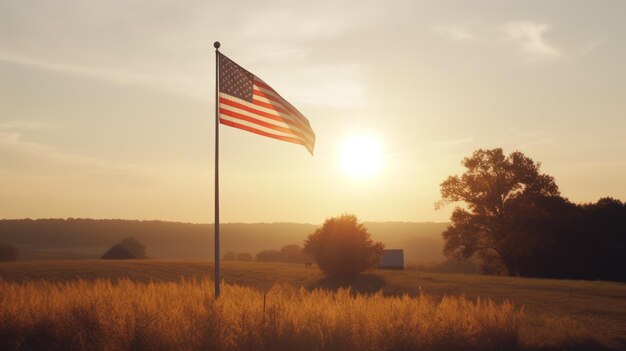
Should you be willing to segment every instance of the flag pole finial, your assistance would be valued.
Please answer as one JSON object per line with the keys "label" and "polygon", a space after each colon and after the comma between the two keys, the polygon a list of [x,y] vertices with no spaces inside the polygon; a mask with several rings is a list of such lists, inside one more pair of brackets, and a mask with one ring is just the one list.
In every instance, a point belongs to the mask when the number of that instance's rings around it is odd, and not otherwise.
{"label": "flag pole finial", "polygon": [[215,41],[213,45],[216,50],[219,49],[220,45],[221,45],[219,41]]}

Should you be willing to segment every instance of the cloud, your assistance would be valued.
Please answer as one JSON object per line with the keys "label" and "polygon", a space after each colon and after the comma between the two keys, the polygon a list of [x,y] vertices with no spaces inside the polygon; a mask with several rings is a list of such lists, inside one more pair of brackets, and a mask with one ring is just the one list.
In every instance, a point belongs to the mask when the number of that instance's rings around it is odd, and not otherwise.
{"label": "cloud", "polygon": [[551,134],[542,129],[530,130],[525,130],[518,127],[514,127],[507,130],[506,132],[499,136],[498,144],[508,147],[520,150],[526,150],[542,148],[549,144],[553,144],[557,142],[557,139]]}
{"label": "cloud", "polygon": [[[361,70],[359,65],[355,64],[345,64],[343,65],[314,65],[300,70],[300,74],[287,77],[283,77],[282,82],[292,82],[289,91],[291,96],[299,103],[317,106],[326,106],[338,108],[366,107],[369,103],[366,94],[365,88],[361,81]],[[316,79],[316,77],[324,77],[324,79]]]}
{"label": "cloud", "polygon": [[530,21],[515,21],[507,23],[505,29],[507,39],[518,43],[523,51],[533,59],[553,59],[558,57],[562,54],[559,49],[549,44],[544,37],[546,33],[550,30],[550,26],[546,24]]}
{"label": "cloud", "polygon": [[280,41],[291,40],[301,41],[307,39],[316,39],[335,36],[356,25],[354,21],[349,18],[344,18],[338,15],[330,16],[326,15],[324,16],[312,14],[296,16],[290,11],[272,9],[266,11],[249,14],[240,29],[244,36],[256,39],[260,39],[266,41],[270,38]]}
{"label": "cloud", "polygon": [[0,122],[0,131],[7,130],[38,130],[51,128],[49,124],[44,122],[34,121],[14,120],[12,121],[8,121]]}
{"label": "cloud", "polygon": [[119,74],[119,73],[93,69],[76,65],[61,63],[56,63],[44,60],[41,60],[17,54],[12,54],[4,52],[0,52],[0,61],[19,65],[33,67],[46,70],[58,72],[76,74],[110,81],[118,83],[128,83],[137,81],[140,77],[136,76],[134,77],[124,74]]}
{"label": "cloud", "polygon": [[478,38],[467,29],[468,28],[457,26],[438,26],[434,28],[436,33],[445,38],[453,41],[462,42],[467,42]]}
{"label": "cloud", "polygon": [[34,142],[23,140],[22,133],[15,131],[8,131],[0,130],[0,152],[4,154],[11,154],[20,157],[29,157],[53,163],[64,166],[75,166],[96,168],[100,168],[106,165],[104,161],[94,158],[76,154],[68,154],[60,152],[49,146]]}
{"label": "cloud", "polygon": [[601,37],[599,38],[587,43],[581,50],[581,54],[585,55],[590,53],[596,50],[600,47],[607,41],[607,37]]}
{"label": "cloud", "polygon": [[[353,54],[338,60],[333,52],[346,52],[335,48],[346,48],[341,39],[372,27],[369,20],[381,16],[376,10],[358,3],[305,3],[292,6],[279,2],[237,4],[237,2],[194,1],[188,6],[178,6],[174,3],[155,3],[147,1],[124,5],[122,11],[117,4],[107,2],[93,4],[74,1],[56,5],[19,3],[13,12],[7,12],[10,21],[0,21],[6,30],[0,32],[0,64],[18,65],[43,71],[65,74],[122,85],[143,88],[200,99],[205,103],[213,98],[213,60],[212,41],[220,39],[224,52],[238,63],[270,82],[279,81],[283,71],[289,71],[291,75],[307,76],[308,72],[299,73],[313,67],[320,72],[328,71],[337,72],[356,61]],[[307,91],[309,86],[325,79],[324,87],[337,92],[352,105],[361,105],[363,81],[353,82],[322,75],[314,77],[316,82],[306,81],[301,77],[289,77],[303,84],[300,90]],[[318,92],[306,102],[336,105],[334,101]],[[349,79],[355,79],[351,69],[345,76]],[[290,92],[295,84],[288,84]]]}
{"label": "cloud", "polygon": [[1,124],[0,133],[0,159],[4,160],[0,166],[0,171],[15,171],[28,174],[35,174],[43,176],[56,175],[70,176],[81,175],[86,175],[90,178],[97,176],[108,182],[119,183],[132,186],[143,185],[151,181],[150,171],[141,166],[116,164],[97,158],[80,154],[66,153],[48,145],[24,140],[21,132],[14,130],[9,130],[10,123],[19,128],[26,126],[35,126],[36,124],[29,125],[25,122],[16,121]]}
{"label": "cloud", "polygon": [[290,50],[286,50],[274,52],[266,55],[261,59],[270,60],[276,60],[285,57],[295,57],[299,59],[303,59],[307,57],[310,53],[310,50],[296,49],[292,49]]}
{"label": "cloud", "polygon": [[452,147],[465,144],[471,143],[476,140],[475,139],[474,137],[463,137],[465,138],[446,140],[444,140],[432,143],[432,145],[437,146]]}
{"label": "cloud", "polygon": [[68,63],[57,62],[31,57],[25,55],[0,51],[0,62],[2,62],[54,72],[76,75],[99,80],[125,85],[132,85],[145,87],[159,91],[173,93],[184,96],[206,100],[209,95],[205,92],[199,90],[188,80],[184,76],[145,74],[112,70]]}

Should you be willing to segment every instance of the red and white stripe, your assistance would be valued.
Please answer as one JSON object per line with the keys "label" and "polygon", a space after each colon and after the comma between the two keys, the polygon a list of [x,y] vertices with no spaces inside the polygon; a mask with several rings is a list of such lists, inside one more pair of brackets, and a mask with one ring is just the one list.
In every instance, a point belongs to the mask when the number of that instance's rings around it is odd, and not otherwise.
{"label": "red and white stripe", "polygon": [[219,92],[219,117],[220,123],[264,136],[305,146],[312,155],[315,141],[315,135],[308,121],[299,111],[283,98],[271,87],[255,76],[253,83],[253,96],[252,103],[224,93]]}

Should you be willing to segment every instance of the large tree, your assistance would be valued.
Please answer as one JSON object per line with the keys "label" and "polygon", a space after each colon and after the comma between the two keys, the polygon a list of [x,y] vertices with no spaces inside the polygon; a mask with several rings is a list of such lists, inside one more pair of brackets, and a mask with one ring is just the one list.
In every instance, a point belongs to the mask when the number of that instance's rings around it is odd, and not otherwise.
{"label": "large tree", "polygon": [[558,188],[553,177],[540,172],[540,164],[518,151],[505,155],[501,147],[490,150],[479,149],[461,162],[467,170],[461,175],[451,176],[441,183],[441,200],[435,204],[437,208],[456,202],[462,202],[466,206],[454,208],[451,218],[451,223],[443,234],[445,242],[444,251],[446,255],[460,259],[477,258],[485,271],[500,272],[504,271],[512,274],[519,274],[517,264],[518,260],[540,243],[527,235],[528,231],[515,230],[521,213],[532,213],[535,217],[540,211],[535,205],[538,199],[555,198],[560,199]]}
{"label": "large tree", "polygon": [[327,219],[324,224],[308,237],[305,242],[303,252],[312,255],[319,268],[328,276],[334,278],[350,278],[358,275],[361,271],[376,266],[382,257],[384,245],[371,239],[367,230],[354,215],[344,215]]}

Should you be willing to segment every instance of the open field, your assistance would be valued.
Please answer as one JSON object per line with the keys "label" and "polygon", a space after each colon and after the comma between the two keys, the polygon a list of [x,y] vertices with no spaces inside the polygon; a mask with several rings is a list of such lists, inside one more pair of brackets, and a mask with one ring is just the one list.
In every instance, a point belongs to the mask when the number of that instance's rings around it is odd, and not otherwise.
{"label": "open field", "polygon": [[[516,308],[523,308],[525,323],[536,331],[545,330],[545,323],[556,323],[552,326],[573,323],[594,335],[604,334],[608,338],[623,343],[626,338],[626,284],[602,282],[555,280],[426,273],[410,271],[378,271],[364,274],[351,283],[352,292],[371,293],[381,290],[384,295],[399,296],[403,294],[418,296],[422,292],[438,301],[444,296],[464,296],[471,302],[477,297],[500,303],[511,301]],[[132,282],[179,282],[182,277],[187,280],[211,278],[212,268],[208,262],[180,261],[146,261],[79,261],[17,262],[0,264],[0,276],[5,281],[3,289],[16,286],[28,281],[35,283],[42,280],[64,283],[71,283],[81,279],[89,281],[100,279],[118,281],[127,278]],[[270,289],[277,281],[309,290],[317,288],[337,289],[341,285],[324,279],[317,269],[287,264],[224,262],[223,276],[226,283],[253,287],[259,294]],[[205,289],[210,295],[211,285],[205,282],[195,287]],[[527,336],[524,342],[529,343],[532,338]]]}
{"label": "open field", "polygon": [[336,292],[321,290],[309,291],[279,284],[265,294],[249,287],[225,285],[222,298],[215,300],[210,292],[212,284],[211,280],[174,282],[144,283],[123,279],[115,283],[107,280],[86,281],[80,280],[63,283],[36,281],[23,284],[0,282],[0,303],[4,306],[0,313],[0,347],[5,350],[282,350],[531,350],[560,347],[566,345],[578,348],[610,349],[609,343],[589,334],[586,329],[567,320],[544,319],[537,325],[530,324],[523,311],[508,303],[497,304],[483,300],[474,302],[461,298],[446,298],[440,301],[426,295],[415,297],[385,297],[382,293],[351,295],[350,291],[341,289]]}

